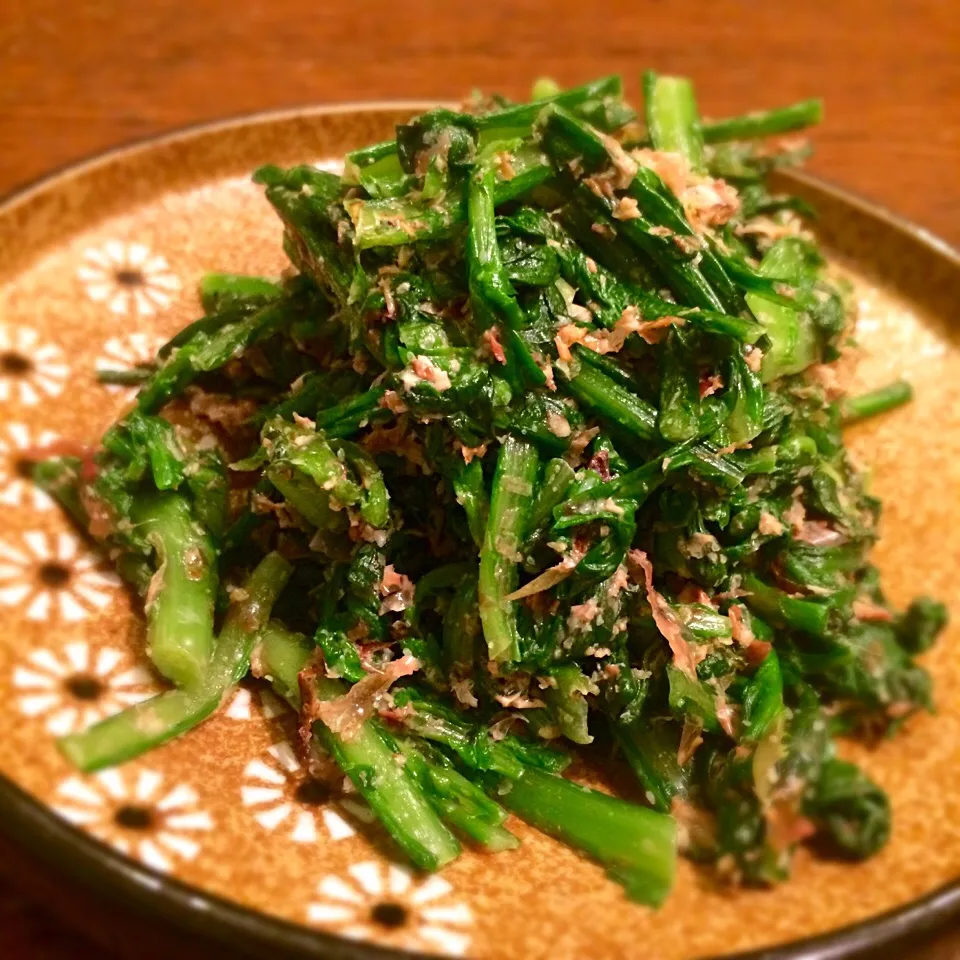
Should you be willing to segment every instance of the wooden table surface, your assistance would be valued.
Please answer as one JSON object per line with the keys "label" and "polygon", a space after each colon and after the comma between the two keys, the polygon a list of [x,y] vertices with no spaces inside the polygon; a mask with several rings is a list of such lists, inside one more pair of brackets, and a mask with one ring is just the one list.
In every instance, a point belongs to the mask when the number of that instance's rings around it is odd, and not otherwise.
{"label": "wooden table surface", "polygon": [[[346,100],[455,97],[476,86],[521,98],[536,75],[547,74],[568,85],[611,72],[621,72],[633,93],[644,66],[690,75],[697,82],[703,113],[716,116],[821,94],[827,103],[827,118],[817,135],[812,171],[878,201],[960,246],[960,2],[954,0],[812,0],[789,4],[725,0],[610,0],[604,4],[570,0],[449,0],[328,4],[317,0],[137,0],[5,0],[0,6],[0,196],[48,171],[118,144],[205,120],[284,106]],[[0,957],[91,960],[104,953],[84,946],[10,886],[0,886]],[[960,958],[960,930],[909,952],[917,960]]]}

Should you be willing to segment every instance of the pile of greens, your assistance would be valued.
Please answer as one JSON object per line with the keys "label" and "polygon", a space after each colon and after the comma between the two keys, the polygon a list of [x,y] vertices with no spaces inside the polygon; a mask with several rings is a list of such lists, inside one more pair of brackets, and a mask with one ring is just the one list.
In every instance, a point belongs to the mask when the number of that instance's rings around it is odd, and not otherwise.
{"label": "pile of greens", "polygon": [[[137,403],[87,456],[40,462],[35,476],[101,545],[145,603],[148,655],[172,689],[60,742],[63,752],[84,772],[122,762],[184,733],[213,713],[248,672],[268,683],[301,715],[301,748],[317,769],[334,761],[416,867],[434,870],[458,857],[462,839],[497,852],[515,847],[508,811],[598,860],[635,900],[658,905],[670,890],[677,846],[731,880],[767,884],[783,879],[799,842],[854,859],[872,855],[889,836],[890,808],[883,790],[834,751],[838,733],[888,734],[932,701],[928,673],[914,661],[944,626],[944,606],[923,598],[899,614],[888,606],[869,558],[880,508],[845,454],[841,426],[909,399],[903,383],[853,400],[839,397],[830,366],[848,336],[848,306],[805,226],[803,202],[770,191],[768,174],[803,155],[804,146],[773,138],[819,120],[819,101],[717,122],[701,122],[689,80],[646,74],[644,118],[626,105],[616,76],[565,91],[540,81],[530,104],[475,99],[459,112],[436,108],[396,128],[396,139],[349,153],[342,177],[308,166],[260,169],[254,176],[283,222],[291,272],[281,280],[213,274],[202,285],[204,316],[176,335],[141,372]],[[633,770],[647,806],[581,787],[560,773],[591,743]]]}

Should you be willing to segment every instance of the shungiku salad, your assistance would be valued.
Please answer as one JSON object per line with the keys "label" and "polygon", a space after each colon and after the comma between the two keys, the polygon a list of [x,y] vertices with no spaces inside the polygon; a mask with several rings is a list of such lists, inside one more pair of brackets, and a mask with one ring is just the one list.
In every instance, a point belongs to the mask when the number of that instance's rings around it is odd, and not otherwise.
{"label": "shungiku salad", "polygon": [[[835,751],[835,737],[889,734],[932,702],[929,676],[914,657],[931,646],[946,617],[942,604],[924,598],[893,611],[870,561],[880,507],[845,453],[842,425],[910,399],[905,383],[852,399],[839,393],[833,367],[853,333],[847,293],[819,252],[800,199],[773,191],[770,173],[802,158],[807,146],[794,133],[820,119],[819,101],[712,122],[701,120],[689,80],[646,73],[641,116],[626,103],[616,76],[565,91],[540,80],[529,103],[475,97],[458,109],[433,109],[397,127],[395,139],[348,153],[341,176],[311,165],[261,168],[253,177],[282,221],[290,269],[280,278],[211,274],[202,283],[203,314],[160,349],[153,364],[120,376],[140,384],[136,402],[93,448],[36,464],[35,477],[98,543],[143,602],[147,655],[170,689],[59,742],[63,753],[83,772],[122,763],[187,732],[215,713],[247,673],[269,685],[300,715],[296,749],[335,790],[349,781],[408,860],[426,871],[444,867],[468,844],[509,858],[512,814],[596,859],[635,901],[657,905],[669,894],[678,849],[729,881],[771,885],[787,877],[794,849],[808,840],[842,858],[867,858],[887,841],[891,812],[884,790]],[[577,760],[593,752],[633,771],[645,804],[577,784]]]}

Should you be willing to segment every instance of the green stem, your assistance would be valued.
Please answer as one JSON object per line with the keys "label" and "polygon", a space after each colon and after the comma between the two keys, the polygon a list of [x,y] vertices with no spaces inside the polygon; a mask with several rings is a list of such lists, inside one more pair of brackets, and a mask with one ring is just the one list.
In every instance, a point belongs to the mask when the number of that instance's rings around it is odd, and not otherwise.
{"label": "green stem", "polygon": [[715,143],[732,140],[741,140],[759,138],[791,132],[819,123],[823,118],[823,105],[821,99],[810,99],[785,107],[747,113],[743,115],[712,121],[704,121],[702,125],[703,138],[706,143]]}
{"label": "green stem", "polygon": [[575,473],[572,467],[564,460],[557,458],[548,461],[544,469],[543,477],[530,511],[524,536],[527,543],[536,538],[552,517],[554,509],[564,500],[575,478]]}
{"label": "green stem", "polygon": [[908,382],[900,380],[861,395],[845,398],[841,404],[841,415],[845,425],[883,413],[910,402],[913,397],[913,388]]}
{"label": "green stem", "polygon": [[519,552],[537,477],[538,455],[534,445],[510,436],[501,445],[493,487],[489,517],[480,556],[479,591],[479,610],[490,659],[500,662],[519,659],[520,650],[514,603],[504,599],[517,588]]}
{"label": "green stem", "polygon": [[533,101],[550,99],[554,98],[560,93],[562,89],[555,79],[547,76],[542,76],[537,79],[532,86],[531,91],[531,98]]}
{"label": "green stem", "polygon": [[[475,123],[482,143],[516,137],[527,138],[539,113],[552,102],[571,109],[588,102],[621,97],[622,84],[619,76],[613,75],[564,91],[557,89],[542,97],[533,96],[532,102],[509,107],[476,119]],[[364,185],[388,179],[401,192],[408,187],[410,178],[406,178],[399,162],[396,140],[379,143],[353,151],[346,156],[343,183],[352,186]]]}
{"label": "green stem", "polygon": [[225,273],[208,273],[202,279],[200,285],[200,296],[205,310],[209,313],[218,309],[227,302],[238,299],[245,300],[263,300],[272,299],[282,294],[281,284],[263,277]]}
{"label": "green stem", "polygon": [[[468,217],[468,205],[462,183],[456,183],[441,200],[411,199],[404,196],[386,196],[375,199],[354,201],[349,208],[355,228],[354,246],[362,250],[443,239],[460,227]],[[508,179],[497,169],[491,168],[491,197],[495,207],[507,203],[542,184],[553,176],[553,169],[534,144],[519,142],[515,139],[489,144],[489,152],[504,152],[510,154],[512,171]]]}
{"label": "green stem", "polygon": [[647,71],[643,79],[643,84],[648,132],[653,145],[656,150],[678,153],[686,159],[694,172],[700,173],[704,171],[704,139],[692,82],[688,78],[656,75],[653,71]]}
{"label": "green stem", "polygon": [[671,817],[587,788],[551,774],[528,768],[521,777],[503,785],[495,794],[496,798],[511,811],[544,832],[586,852],[602,864],[612,878],[621,884],[632,899],[655,906],[664,902],[673,884],[676,859],[676,827]]}
{"label": "green stem", "polygon": [[442,636],[443,640],[442,651],[444,663],[448,671],[461,673],[465,678],[473,668],[476,650],[476,642],[479,637],[481,628],[478,606],[478,589],[476,576],[472,575],[463,580],[453,597],[444,617]]}
{"label": "green stem", "polygon": [[107,385],[130,386],[139,386],[148,380],[156,370],[153,366],[139,366],[129,369],[99,369],[96,374],[98,382]]}
{"label": "green stem", "polygon": [[[683,302],[702,309],[723,313],[725,305],[698,267],[683,255],[671,237],[661,235],[659,228],[665,226],[675,231],[677,224],[673,222],[678,217],[685,227],[681,232],[691,232],[681,213],[672,214],[671,223],[658,222],[638,214],[627,220],[617,219],[619,200],[614,196],[598,196],[591,191],[585,182],[575,188],[571,204],[585,212],[592,231],[598,225],[611,236],[619,235],[649,258],[650,263]],[[543,147],[559,169],[565,170],[571,161],[577,161],[585,173],[593,173],[605,168],[614,161],[611,142],[578,118],[557,107],[551,107],[543,116],[539,124],[539,133]],[[630,187],[642,188],[644,182],[636,177]]]}
{"label": "green stem", "polygon": [[464,714],[449,707],[436,697],[418,688],[406,686],[395,694],[396,705],[400,707],[409,706],[414,709],[402,721],[411,732],[423,738],[440,744],[453,752],[469,769],[480,772],[492,772],[510,778],[520,777],[529,766],[557,774],[570,764],[570,756],[546,745],[545,741],[524,739],[510,733],[498,740],[494,740],[488,727],[482,723],[472,723]]}
{"label": "green stem", "polygon": [[497,238],[494,211],[494,174],[492,165],[486,165],[470,176],[468,206],[469,212],[469,241],[468,245],[469,287],[474,308],[486,328],[498,323],[503,327],[508,371],[515,386],[542,386],[545,382],[545,375],[533,358],[528,345],[520,336],[520,332],[526,325],[526,320],[504,268]]}
{"label": "green stem", "polygon": [[188,499],[176,494],[159,494],[143,499],[133,515],[143,535],[156,551],[157,567],[145,607],[147,619],[147,652],[159,672],[179,686],[191,687],[200,683],[206,671],[214,645],[214,606],[218,582],[215,551],[209,536],[193,516]]}
{"label": "green stem", "polygon": [[82,462],[79,457],[50,458],[32,465],[31,476],[36,484],[60,504],[78,526],[86,532],[89,524],[89,516],[80,498],[78,483]]}
{"label": "green stem", "polygon": [[679,732],[675,724],[665,722],[653,723],[648,717],[641,717],[627,725],[612,724],[612,728],[626,760],[644,788],[646,799],[656,810],[669,813],[674,797],[686,797],[689,788],[690,767],[681,767],[677,761],[679,742]]}
{"label": "green stem", "polygon": [[[313,723],[313,733],[352,782],[393,838],[415,864],[422,869],[435,870],[456,858],[460,851],[459,844],[443,824],[413,776],[406,772],[377,721],[369,718],[349,740],[337,735],[320,721]],[[276,622],[271,622],[264,632],[259,650],[263,673],[278,693],[299,710],[301,704],[299,675],[312,655],[312,650],[302,635],[292,633]],[[316,696],[321,700],[333,700],[344,695],[350,687],[341,681],[319,676],[314,679]]]}
{"label": "green stem", "polygon": [[457,502],[464,510],[471,536],[478,548],[482,546],[489,509],[489,503],[484,479],[481,459],[475,457],[469,464],[465,464],[453,473],[451,480]]}
{"label": "green stem", "polygon": [[[313,724],[314,733],[347,775],[397,843],[418,867],[433,871],[456,859],[460,852],[459,844],[443,823],[412,777],[405,771],[374,721],[366,721],[357,733],[348,740],[338,735],[319,721]],[[316,677],[316,694],[320,700],[332,700],[344,695],[348,689],[343,683],[323,677]]]}
{"label": "green stem", "polygon": [[552,103],[570,110],[588,101],[622,96],[622,84],[619,76],[612,75],[560,93],[555,96],[511,107],[479,119],[478,125],[483,135],[495,129],[499,139],[508,132],[512,135],[528,136],[534,123],[544,108]]}
{"label": "green stem", "polygon": [[176,737],[197,725],[218,709],[230,690],[248,670],[250,654],[277,598],[285,586],[292,572],[292,566],[277,553],[266,555],[243,586],[243,599],[233,603],[228,612],[207,672],[197,686],[168,692],[133,706],[79,733],[60,739],[57,744],[67,759],[84,772],[91,772],[129,760]]}
{"label": "green stem", "polygon": [[390,420],[394,415],[379,404],[385,392],[385,387],[378,386],[340,402],[316,413],[315,420],[317,430],[322,431],[329,439],[349,437],[367,425]]}
{"label": "green stem", "polygon": [[460,832],[493,852],[518,848],[518,839],[501,825],[508,815],[505,810],[493,801],[477,786],[459,772],[445,755],[424,741],[417,741],[410,737],[400,737],[397,742],[406,761],[406,768],[415,777],[434,808],[444,820]]}
{"label": "green stem", "polygon": [[658,437],[656,408],[611,379],[591,364],[585,352],[577,348],[576,357],[580,361],[578,371],[565,381],[567,388],[577,399],[598,416],[639,439],[652,440]]}
{"label": "green stem", "polygon": [[790,627],[817,637],[824,637],[828,634],[831,608],[828,604],[794,598],[776,588],[768,586],[751,573],[744,578],[744,586],[748,593],[744,596],[747,606],[775,626]]}
{"label": "green stem", "polygon": [[211,333],[200,332],[173,353],[144,386],[138,398],[138,408],[145,413],[153,413],[202,373],[218,369],[254,343],[270,336],[278,331],[293,318],[290,301],[282,299],[271,303],[247,317],[228,323]]}

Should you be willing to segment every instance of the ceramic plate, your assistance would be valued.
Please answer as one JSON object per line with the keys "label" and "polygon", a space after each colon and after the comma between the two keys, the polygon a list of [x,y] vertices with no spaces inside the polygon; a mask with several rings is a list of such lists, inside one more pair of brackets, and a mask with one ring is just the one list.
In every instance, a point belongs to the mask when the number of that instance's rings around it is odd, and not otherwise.
{"label": "ceramic plate", "polygon": [[[844,749],[890,792],[894,809],[894,838],[880,856],[858,867],[798,855],[791,880],[774,891],[723,891],[683,862],[674,895],[657,913],[629,903],[596,865],[520,823],[521,849],[494,856],[468,852],[439,876],[418,876],[399,863],[364,809],[347,797],[331,798],[308,778],[290,745],[291,718],[268,690],[244,684],[203,728],[126,766],[89,777],[78,776],[57,753],[53,740],[160,689],[142,653],[143,624],[123,587],[51,503],[24,479],[24,450],[62,438],[92,443],[132,398],[127,389],[97,385],[96,369],[133,366],[198,314],[197,283],[211,269],[274,275],[284,268],[280,224],[248,176],[260,163],[332,162],[347,149],[391,136],[392,126],[424,105],[396,104],[267,115],[209,126],[119,151],[47,179],[0,207],[0,727],[0,826],[59,870],[129,906],[222,941],[302,956],[371,956],[381,947],[452,956],[611,960],[626,956],[679,960],[819,939],[769,956],[836,956],[938,919],[960,901],[949,887],[916,907],[917,901],[960,876],[960,631],[953,626],[927,660],[936,680],[937,715],[917,718],[898,739],[871,749],[849,743]],[[960,265],[956,255],[921,232],[825,185],[802,178],[792,184],[820,209],[820,234],[833,259],[852,277],[860,304],[858,388],[905,376],[917,389],[912,406],[850,432],[853,452],[872,473],[874,490],[884,501],[883,537],[875,553],[894,603],[926,592],[952,603],[953,624],[960,624],[960,552],[953,524],[960,521],[960,332],[955,324]]]}

